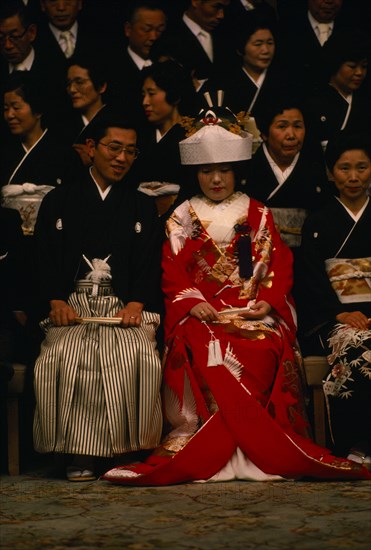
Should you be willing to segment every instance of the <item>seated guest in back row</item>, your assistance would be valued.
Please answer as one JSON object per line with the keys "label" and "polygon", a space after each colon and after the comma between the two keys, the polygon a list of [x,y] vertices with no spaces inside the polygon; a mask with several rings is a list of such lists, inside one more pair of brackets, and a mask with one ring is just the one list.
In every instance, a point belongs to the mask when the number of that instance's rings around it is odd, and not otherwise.
{"label": "seated guest in back row", "polygon": [[61,146],[61,142],[55,134],[47,128],[43,115],[45,104],[42,83],[35,81],[32,75],[26,71],[18,71],[11,74],[3,88],[4,118],[9,131],[6,143],[1,149],[0,177],[1,193],[6,206],[16,208],[21,212],[23,232],[27,235],[32,235],[39,205],[43,196],[54,187],[62,183],[63,178],[66,149]]}
{"label": "seated guest in back row", "polygon": [[370,55],[371,41],[359,31],[339,34],[329,40],[324,48],[324,58],[326,62],[326,69],[328,76],[328,83],[322,87],[312,96],[307,100],[307,110],[309,125],[308,130],[316,141],[325,149],[328,140],[341,130],[345,130],[349,133],[369,131],[371,124],[371,103],[368,90],[363,86],[367,73],[368,59]]}
{"label": "seated guest in back row", "polygon": [[64,137],[68,146],[72,147],[66,175],[67,180],[76,179],[76,171],[80,170],[85,166],[89,166],[91,161],[85,141],[93,126],[97,123],[111,111],[111,107],[106,102],[108,80],[107,69],[99,53],[90,50],[89,54],[74,56],[70,59],[67,71],[67,92],[71,101],[71,108],[66,117],[58,121],[59,131]]}
{"label": "seated guest in back row", "polygon": [[176,61],[167,60],[143,69],[143,109],[150,125],[143,130],[140,142],[141,153],[137,162],[136,171],[140,184],[141,191],[155,197],[160,216],[165,214],[166,210],[175,199],[180,189],[185,183],[184,168],[181,164],[179,152],[179,142],[186,137],[186,128],[184,127],[182,115],[190,115],[195,114],[196,96],[191,77]]}
{"label": "seated guest in back row", "polygon": [[[325,82],[325,73],[326,67],[323,58],[323,47],[330,38],[349,25],[349,21],[342,17],[342,10],[343,0],[309,0],[301,2],[295,0],[284,15],[280,19],[280,24],[282,43],[282,54],[289,71],[299,86],[304,97],[310,97],[312,92]],[[302,3],[308,4],[302,9]]]}
{"label": "seated guest in back row", "polygon": [[136,132],[131,123],[103,119],[86,142],[93,165],[72,185],[60,186],[45,197],[39,212],[35,233],[40,263],[40,285],[48,317],[43,324],[46,334],[35,368],[35,385],[36,407],[34,430],[35,449],[42,453],[54,452],[74,455],[66,476],[72,481],[84,481],[95,478],[94,457],[111,457],[131,451],[153,448],[158,443],[162,427],[161,403],[159,393],[161,378],[161,363],[156,349],[155,332],[159,322],[159,315],[153,312],[155,298],[159,295],[160,247],[157,216],[153,202],[128,184],[128,173],[137,155]]}
{"label": "seated guest in back row", "polygon": [[300,245],[301,228],[307,213],[315,209],[328,199],[329,190],[322,151],[320,147],[312,146],[306,139],[306,125],[301,102],[287,94],[283,94],[272,101],[265,114],[257,122],[262,134],[263,142],[248,165],[246,190],[248,194],[269,206],[284,241],[293,249]]}
{"label": "seated guest in back row", "polygon": [[157,55],[165,54],[180,62],[192,77],[197,91],[201,90],[207,80],[213,77],[219,70],[223,71],[234,54],[230,45],[220,31],[230,0],[187,0],[188,5],[181,19],[165,32],[156,46]]}
{"label": "seated guest in back row", "polygon": [[40,0],[42,13],[43,12],[36,41],[36,45],[48,53],[49,63],[55,67],[62,82],[63,81],[68,61],[73,55],[77,55],[92,48],[96,48],[108,55],[109,52],[106,46],[107,40],[103,39],[100,32],[100,28],[96,25],[92,26],[91,19],[88,23],[81,20],[81,15],[84,5],[83,0],[72,0],[62,2],[53,0]]}
{"label": "seated guest in back row", "polygon": [[25,262],[27,266],[26,291],[26,309],[29,321],[27,327],[30,331],[30,338],[35,344],[35,350],[31,351],[31,355],[37,354],[39,333],[37,320],[39,303],[38,296],[38,278],[33,235],[38,209],[45,194],[63,182],[67,152],[57,135],[47,128],[43,115],[45,106],[43,85],[39,81],[35,82],[32,73],[25,71],[19,71],[11,74],[4,86],[4,118],[9,132],[5,143],[0,150],[0,176],[2,205],[19,211],[22,221],[22,227],[25,238]]}
{"label": "seated guest in back row", "polygon": [[29,12],[22,0],[1,0],[0,6],[0,82],[4,83],[10,74],[16,71],[28,72],[33,75],[35,81],[42,82],[42,87],[45,92],[43,110],[50,115],[55,109],[59,109],[66,99],[66,95],[63,86],[63,80],[58,73],[56,66],[50,62],[49,49],[36,46],[36,40],[38,29]]}
{"label": "seated guest in back row", "polygon": [[270,20],[257,15],[238,19],[233,37],[239,61],[238,65],[231,64],[218,74],[214,82],[210,82],[210,87],[224,90],[226,103],[235,114],[244,111],[255,117],[264,112],[274,96],[280,83],[287,82],[287,76],[283,73],[283,68],[275,63],[276,43],[276,30],[275,23]]}
{"label": "seated guest in back row", "polygon": [[101,116],[105,116],[106,110],[106,106],[105,95],[107,91],[108,80],[104,60],[91,52],[87,55],[73,56],[70,61],[67,70],[66,88],[71,102],[72,111],[71,121],[67,130],[72,143],[84,143],[85,139],[84,135],[89,131],[91,122]]}
{"label": "seated guest in back row", "polygon": [[348,135],[344,132],[328,144],[326,159],[337,189],[337,194],[326,207],[308,217],[303,228],[303,238],[299,259],[299,319],[308,336],[304,342],[312,335],[322,344],[322,352],[326,354],[329,364],[329,373],[323,385],[329,415],[330,433],[336,452],[364,464],[371,470],[371,434],[370,429],[371,407],[371,359],[370,355],[371,333],[371,203],[368,192],[371,181],[371,148],[369,135]]}
{"label": "seated guest in back row", "polygon": [[147,122],[142,108],[142,77],[141,72],[143,68],[152,64],[152,49],[165,30],[167,18],[161,0],[136,0],[128,2],[124,27],[125,41],[118,45],[115,54],[109,56],[111,68],[110,84],[113,95],[113,101],[118,110],[129,109],[132,117],[137,121],[138,129]]}

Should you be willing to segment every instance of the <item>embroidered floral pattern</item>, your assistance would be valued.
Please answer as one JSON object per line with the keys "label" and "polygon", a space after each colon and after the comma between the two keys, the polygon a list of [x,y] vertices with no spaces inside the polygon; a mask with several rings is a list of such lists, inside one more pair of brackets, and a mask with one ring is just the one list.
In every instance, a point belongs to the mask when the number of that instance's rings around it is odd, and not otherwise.
{"label": "embroidered floral pattern", "polygon": [[354,381],[354,371],[357,371],[366,378],[371,379],[371,353],[369,349],[369,341],[371,337],[371,330],[361,330],[342,324],[337,324],[331,334],[328,341],[331,352],[327,359],[332,368],[323,385],[325,396],[329,395],[343,399],[348,399],[352,397],[354,390],[351,386]]}

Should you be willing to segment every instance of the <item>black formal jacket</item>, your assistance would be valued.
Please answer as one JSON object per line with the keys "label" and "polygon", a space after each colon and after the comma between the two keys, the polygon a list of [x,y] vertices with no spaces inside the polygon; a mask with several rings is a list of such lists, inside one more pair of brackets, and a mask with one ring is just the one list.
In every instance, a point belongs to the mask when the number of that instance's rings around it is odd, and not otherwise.
{"label": "black formal jacket", "polygon": [[181,19],[174,27],[165,32],[159,40],[156,46],[156,50],[158,54],[170,55],[183,65],[187,71],[198,79],[207,79],[211,78],[219,71],[225,70],[231,58],[235,56],[225,34],[218,29],[212,34],[214,58],[212,63],[207,55],[196,36],[192,32]]}
{"label": "black formal jacket", "polygon": [[45,196],[40,208],[35,230],[40,272],[40,283],[42,296],[45,301],[56,299],[66,300],[73,289],[75,281],[83,277],[90,270],[83,258],[83,254],[90,259],[111,256],[108,262],[111,267],[113,289],[118,297],[125,302],[136,301],[145,303],[148,309],[155,309],[155,303],[159,296],[160,252],[159,227],[157,214],[153,201],[135,189],[124,180],[113,185],[106,199],[102,200],[96,185],[87,170],[84,177],[72,185],[60,186]]}
{"label": "black formal jacket", "polygon": [[[314,31],[309,21],[306,11],[298,15],[294,21],[282,21],[281,23],[279,39],[281,46],[280,50],[281,54],[280,61],[287,65],[287,69],[305,97],[310,96],[311,92],[325,83],[328,78],[322,48]],[[345,28],[345,24],[343,20],[336,19],[334,23],[333,31],[331,36],[333,36]]]}

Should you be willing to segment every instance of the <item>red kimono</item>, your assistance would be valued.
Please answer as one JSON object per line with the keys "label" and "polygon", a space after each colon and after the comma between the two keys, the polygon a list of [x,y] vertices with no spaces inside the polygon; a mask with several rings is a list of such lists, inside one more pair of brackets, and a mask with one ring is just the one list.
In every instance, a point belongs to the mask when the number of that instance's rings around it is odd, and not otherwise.
{"label": "red kimono", "polygon": [[[292,281],[292,253],[277,234],[270,211],[260,203],[241,193],[236,193],[221,204],[212,204],[204,197],[199,196],[181,204],[167,222],[168,239],[163,250],[163,287],[166,303],[163,401],[166,437],[145,462],[115,468],[104,475],[103,479],[116,483],[140,485],[162,485],[198,480],[224,481],[228,479],[295,479],[303,477],[358,479],[371,477],[365,468],[348,460],[332,456],[329,451],[314,444],[309,436],[309,428],[304,410],[300,371],[300,356],[295,346],[296,331],[295,312],[290,296]],[[263,299],[272,306],[270,314],[260,321],[245,319],[238,310]],[[201,322],[189,313],[193,306],[204,301],[209,303],[220,313],[220,320],[212,323]],[[241,276],[241,264],[252,267],[250,276]]]}

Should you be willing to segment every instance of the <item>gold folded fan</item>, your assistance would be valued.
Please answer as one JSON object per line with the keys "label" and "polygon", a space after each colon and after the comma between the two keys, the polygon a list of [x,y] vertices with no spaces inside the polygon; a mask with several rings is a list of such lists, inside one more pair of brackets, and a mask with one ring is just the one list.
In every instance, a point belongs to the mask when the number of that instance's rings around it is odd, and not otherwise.
{"label": "gold folded fan", "polygon": [[99,324],[114,325],[120,325],[122,321],[122,317],[76,317],[76,323],[80,324],[93,323]]}
{"label": "gold folded fan", "polygon": [[242,308],[232,308],[223,310],[218,312],[219,315],[230,314],[234,314],[245,313],[251,311],[251,308],[249,307],[244,307]]}

